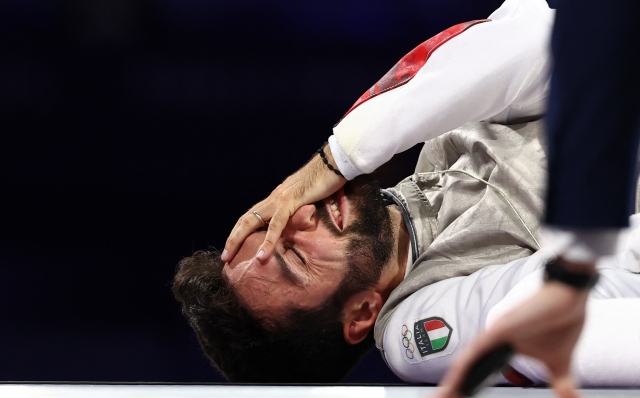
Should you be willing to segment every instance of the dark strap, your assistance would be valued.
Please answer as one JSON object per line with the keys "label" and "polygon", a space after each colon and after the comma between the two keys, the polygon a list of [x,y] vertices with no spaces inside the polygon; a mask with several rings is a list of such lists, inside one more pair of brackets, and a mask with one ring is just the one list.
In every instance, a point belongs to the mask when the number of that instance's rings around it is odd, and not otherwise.
{"label": "dark strap", "polygon": [[515,351],[507,344],[495,348],[478,359],[471,366],[460,388],[460,392],[463,396],[468,397],[474,396],[478,392],[490,382],[493,376],[501,372],[504,367],[513,356]]}
{"label": "dark strap", "polygon": [[345,178],[341,172],[330,164],[324,152],[324,149],[327,144],[327,142],[325,142],[320,148],[317,152],[321,157],[323,161],[328,168],[339,176],[343,178]]}
{"label": "dark strap", "polygon": [[557,281],[579,290],[589,289],[596,285],[599,278],[599,273],[592,274],[571,272],[567,270],[554,259],[546,264],[544,278],[545,281]]}

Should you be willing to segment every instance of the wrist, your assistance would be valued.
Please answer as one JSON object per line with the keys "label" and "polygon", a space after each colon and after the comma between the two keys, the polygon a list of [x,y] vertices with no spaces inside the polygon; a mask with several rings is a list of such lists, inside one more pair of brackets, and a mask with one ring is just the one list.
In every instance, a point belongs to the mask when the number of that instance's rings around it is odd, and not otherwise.
{"label": "wrist", "polygon": [[338,176],[343,179],[345,179],[344,175],[341,172],[337,166],[331,152],[330,148],[326,141],[320,148],[317,152],[319,154],[322,161],[326,166],[330,170]]}

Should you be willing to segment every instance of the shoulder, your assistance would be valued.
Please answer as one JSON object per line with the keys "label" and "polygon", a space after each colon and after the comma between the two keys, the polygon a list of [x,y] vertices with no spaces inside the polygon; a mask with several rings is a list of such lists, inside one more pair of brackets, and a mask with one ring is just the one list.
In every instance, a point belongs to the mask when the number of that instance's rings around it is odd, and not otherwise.
{"label": "shoulder", "polygon": [[538,253],[503,265],[488,266],[466,277],[453,277],[421,288],[399,304],[391,315],[385,328],[382,340],[382,353],[388,365],[394,373],[407,382],[420,383],[438,383],[444,375],[456,353],[485,327],[488,315],[520,281],[542,267],[546,258]]}
{"label": "shoulder", "polygon": [[[465,277],[457,277],[436,283],[421,289],[413,294],[399,305],[393,314],[385,330],[383,342],[383,355],[392,371],[405,381],[419,383],[437,383],[443,376],[451,361],[451,356],[459,345],[461,335],[458,322],[459,318],[455,306],[448,300],[441,299]],[[469,328],[469,324],[465,324],[465,329]]]}

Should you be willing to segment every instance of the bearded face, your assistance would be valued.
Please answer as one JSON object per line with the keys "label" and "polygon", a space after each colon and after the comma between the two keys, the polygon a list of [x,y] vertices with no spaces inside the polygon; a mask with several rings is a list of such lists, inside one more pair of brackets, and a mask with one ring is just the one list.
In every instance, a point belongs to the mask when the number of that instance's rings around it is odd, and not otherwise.
{"label": "bearded face", "polygon": [[346,184],[344,188],[328,198],[313,205],[302,206],[289,220],[276,247],[275,255],[261,263],[254,257],[266,234],[266,229],[256,231],[247,238],[233,260],[224,266],[224,274],[239,293],[246,305],[254,311],[263,312],[276,316],[294,308],[307,309],[316,308],[329,300],[337,305],[353,294],[377,283],[384,267],[388,263],[394,248],[394,235],[388,210],[380,195],[379,184],[369,176],[361,176]]}

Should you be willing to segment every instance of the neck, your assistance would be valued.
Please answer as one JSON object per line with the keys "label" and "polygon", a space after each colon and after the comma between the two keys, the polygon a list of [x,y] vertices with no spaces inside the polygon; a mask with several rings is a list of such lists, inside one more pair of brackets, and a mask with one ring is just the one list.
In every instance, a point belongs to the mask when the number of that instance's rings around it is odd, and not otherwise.
{"label": "neck", "polygon": [[389,262],[385,267],[382,273],[380,280],[376,286],[376,290],[382,297],[384,303],[387,300],[392,291],[401,283],[405,275],[409,251],[409,247],[410,241],[408,232],[401,212],[397,205],[390,205],[388,208],[390,215],[394,233],[394,251]]}

